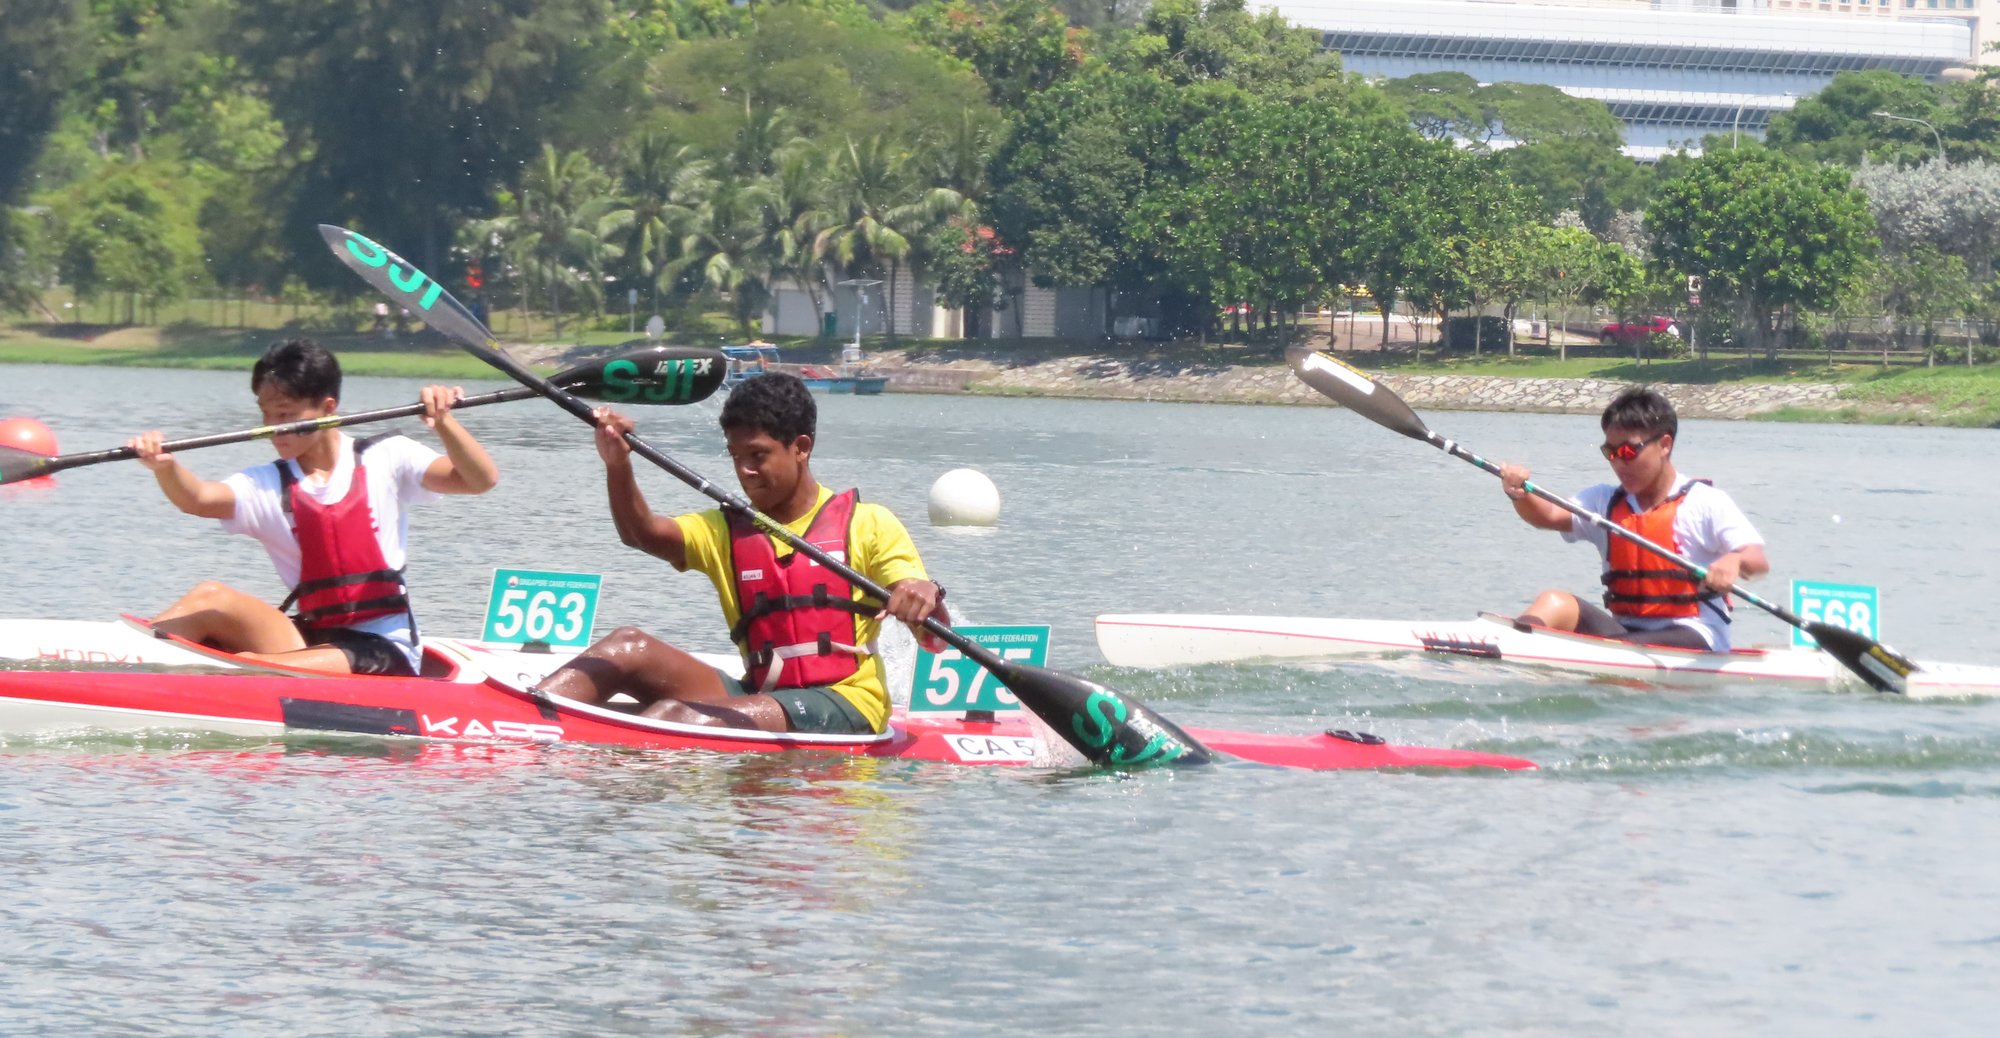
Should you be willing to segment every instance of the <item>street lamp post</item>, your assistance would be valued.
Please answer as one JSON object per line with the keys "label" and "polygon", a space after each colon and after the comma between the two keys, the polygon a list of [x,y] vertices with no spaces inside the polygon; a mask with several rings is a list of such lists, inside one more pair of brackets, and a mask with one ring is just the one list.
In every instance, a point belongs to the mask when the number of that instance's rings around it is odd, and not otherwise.
{"label": "street lamp post", "polygon": [[1909,122],[1923,125],[1933,133],[1939,156],[1940,162],[1948,162],[1939,132],[1933,124],[1921,118],[1901,116],[1884,111],[1874,111],[1874,116],[1891,120]]}
{"label": "street lamp post", "polygon": [[854,338],[853,344],[843,351],[842,364],[850,370],[860,364],[862,358],[861,345],[861,334],[868,288],[882,284],[882,280],[857,278],[844,280],[837,284],[855,287],[857,297]]}

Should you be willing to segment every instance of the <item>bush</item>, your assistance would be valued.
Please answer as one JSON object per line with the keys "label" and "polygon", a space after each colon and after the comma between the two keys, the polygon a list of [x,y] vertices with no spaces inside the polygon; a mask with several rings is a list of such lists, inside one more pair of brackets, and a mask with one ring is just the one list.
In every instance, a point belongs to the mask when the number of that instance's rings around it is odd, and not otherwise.
{"label": "bush", "polygon": [[1690,347],[1681,337],[1663,332],[1652,332],[1644,340],[1644,356],[1653,359],[1685,359],[1691,355]]}
{"label": "bush", "polygon": [[[1966,361],[1966,346],[1933,346],[1930,351],[1931,361],[1934,365],[1963,365]],[[2000,350],[1992,347],[1975,345],[1971,347],[1973,364],[1992,363],[2000,359]]]}
{"label": "bush", "polygon": [[1481,316],[1477,318],[1463,317],[1450,317],[1444,322],[1442,332],[1444,349],[1452,351],[1473,352],[1476,334],[1480,349],[1505,352],[1511,343],[1511,323],[1501,316]]}

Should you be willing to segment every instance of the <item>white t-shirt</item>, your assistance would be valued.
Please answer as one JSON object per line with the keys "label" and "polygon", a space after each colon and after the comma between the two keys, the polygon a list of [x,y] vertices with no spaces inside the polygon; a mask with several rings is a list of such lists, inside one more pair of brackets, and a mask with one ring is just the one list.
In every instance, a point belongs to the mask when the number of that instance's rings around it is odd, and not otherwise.
{"label": "white t-shirt", "polygon": [[[1763,545],[1763,538],[1729,496],[1712,486],[1681,476],[1674,489],[1691,484],[1676,513],[1673,529],[1680,554],[1705,567],[1724,555],[1754,545]],[[1704,603],[1694,618],[1645,618],[1621,616],[1616,618],[1631,629],[1656,630],[1675,625],[1688,626],[1701,633],[1713,651],[1726,651],[1730,648],[1729,625],[1714,606]],[[1563,534],[1565,541],[1592,543],[1607,562],[1609,534],[1581,517],[1572,517],[1570,530]],[[1616,484],[1600,484],[1586,488],[1572,499],[1579,507],[1599,515],[1608,514],[1614,493],[1623,492]],[[1628,493],[1627,505],[1637,511],[1638,504]]]}
{"label": "white t-shirt", "polygon": [[[440,496],[422,486],[424,475],[439,453],[402,435],[394,435],[373,444],[364,455],[368,497],[381,554],[389,568],[402,569],[406,562],[408,508]],[[302,564],[300,548],[281,498],[281,485],[275,463],[263,463],[229,476],[223,482],[235,493],[235,514],[221,521],[224,531],[254,537],[262,543],[281,580],[289,588],[298,585]],[[278,462],[289,466],[301,492],[322,503],[335,503],[347,496],[355,469],[353,438],[339,432],[336,466],[324,482],[304,478],[295,462]],[[352,629],[384,637],[397,644],[415,668],[420,660],[407,614],[400,613],[353,624]]]}

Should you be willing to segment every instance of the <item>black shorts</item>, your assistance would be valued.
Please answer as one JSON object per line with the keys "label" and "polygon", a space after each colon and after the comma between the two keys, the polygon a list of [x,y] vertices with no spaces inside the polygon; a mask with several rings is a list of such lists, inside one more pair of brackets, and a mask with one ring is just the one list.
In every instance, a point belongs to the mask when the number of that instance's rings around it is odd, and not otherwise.
{"label": "black shorts", "polygon": [[1710,646],[1702,634],[1690,627],[1678,624],[1661,629],[1642,629],[1629,627],[1607,610],[1578,598],[1579,614],[1577,633],[1642,644],[1710,652]]}
{"label": "black shorts", "polygon": [[[844,735],[871,735],[876,733],[868,721],[848,699],[829,687],[815,687],[777,689],[766,694],[778,702],[786,715],[792,731],[804,733]],[[738,678],[718,670],[731,696],[754,694]]]}
{"label": "black shorts", "polygon": [[415,672],[400,646],[385,637],[348,628],[323,628],[311,629],[300,627],[300,631],[308,646],[326,645],[339,649],[346,658],[352,673],[361,675],[414,676]]}

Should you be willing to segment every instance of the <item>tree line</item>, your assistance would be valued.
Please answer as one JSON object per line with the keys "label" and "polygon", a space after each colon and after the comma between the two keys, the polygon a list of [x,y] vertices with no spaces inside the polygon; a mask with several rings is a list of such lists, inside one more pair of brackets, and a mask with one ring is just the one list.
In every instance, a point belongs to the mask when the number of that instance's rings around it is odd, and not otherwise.
{"label": "tree line", "polygon": [[1824,333],[1843,316],[1889,314],[1920,337],[1950,316],[1991,321],[1998,303],[1992,259],[2000,231],[2000,89],[1990,79],[1934,85],[1882,72],[1851,73],[1774,121],[1766,143],[1722,137],[1647,167],[1621,155],[1619,122],[1600,104],[1525,84],[1483,84],[1454,72],[1367,83],[1320,48],[1318,34],[1234,1],[928,0],[913,7],[833,0],[733,4],[723,0],[15,0],[1,29],[0,138],[0,309],[31,312],[53,284],[89,298],[170,300],[217,289],[274,296],[355,291],[318,248],[314,225],[340,223],[389,242],[490,305],[590,321],[629,289],[668,314],[725,309],[748,330],[780,284],[799,285],[823,314],[838,279],[914,273],[972,316],[1014,305],[1029,283],[1107,293],[1105,313],[1145,314],[1176,336],[1219,335],[1222,308],[1248,303],[1284,336],[1287,313],[1345,296],[1432,314],[1512,312],[1527,299],[1640,313],[1681,307],[1690,274],[1701,279],[1707,324],[1753,348]]}

